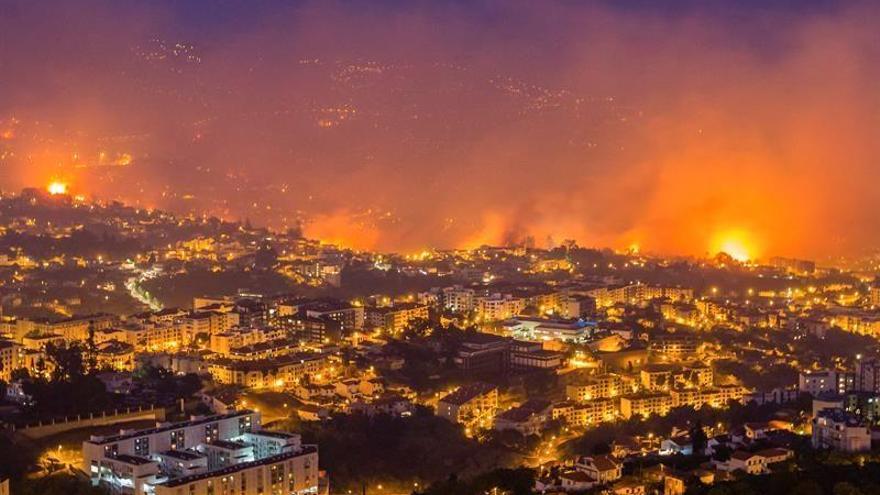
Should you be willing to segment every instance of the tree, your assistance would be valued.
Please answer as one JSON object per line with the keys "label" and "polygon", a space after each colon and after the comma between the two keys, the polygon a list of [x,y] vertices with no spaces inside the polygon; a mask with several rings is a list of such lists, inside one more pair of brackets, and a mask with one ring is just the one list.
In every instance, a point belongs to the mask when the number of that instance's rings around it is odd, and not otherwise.
{"label": "tree", "polygon": [[858,488],[852,484],[848,482],[839,482],[834,485],[833,490],[833,495],[863,495],[863,492]]}
{"label": "tree", "polygon": [[47,344],[45,351],[48,359],[54,364],[54,369],[51,377],[53,382],[72,381],[85,375],[82,346],[76,342],[72,342],[68,344],[59,344],[51,343]]}
{"label": "tree", "polygon": [[702,421],[697,420],[689,432],[693,448],[693,455],[704,455],[708,443],[708,438],[703,427]]}

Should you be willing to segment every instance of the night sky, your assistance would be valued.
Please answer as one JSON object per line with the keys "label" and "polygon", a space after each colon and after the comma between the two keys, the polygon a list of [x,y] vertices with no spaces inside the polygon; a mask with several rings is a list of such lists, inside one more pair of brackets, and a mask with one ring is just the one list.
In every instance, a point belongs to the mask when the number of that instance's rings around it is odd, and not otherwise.
{"label": "night sky", "polygon": [[880,203],[880,92],[880,6],[876,2],[786,1],[483,1],[302,1],[45,1],[0,1],[0,188],[44,187],[51,179],[69,182],[73,193],[183,212],[203,213],[282,228],[302,224],[307,234],[353,247],[400,251],[518,242],[530,237],[545,247],[573,237],[583,245],[624,247],[634,243],[658,253],[705,254],[732,242],[747,246],[751,255],[825,256],[864,253],[880,241],[875,219]]}

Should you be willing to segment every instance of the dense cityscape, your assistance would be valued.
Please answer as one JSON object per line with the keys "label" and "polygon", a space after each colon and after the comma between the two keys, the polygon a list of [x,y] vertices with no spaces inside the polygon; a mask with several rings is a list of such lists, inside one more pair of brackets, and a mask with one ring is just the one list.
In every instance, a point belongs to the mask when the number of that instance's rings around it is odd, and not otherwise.
{"label": "dense cityscape", "polygon": [[870,258],[857,267],[839,268],[794,258],[751,259],[745,244],[707,259],[642,254],[637,245],[620,250],[584,248],[569,240],[549,250],[524,244],[397,254],[354,250],[245,224],[83,200],[59,182],[0,196],[2,297],[3,465],[14,486],[51,494],[47,480],[75,493],[165,494],[256,493],[573,493],[713,493],[716,486],[760,485],[762,478],[834,468],[861,466],[872,461],[871,441],[880,436],[880,290]]}
{"label": "dense cityscape", "polygon": [[880,4],[866,0],[634,0],[628,1],[354,0],[0,0],[0,495],[880,495],[880,231],[877,226]]}

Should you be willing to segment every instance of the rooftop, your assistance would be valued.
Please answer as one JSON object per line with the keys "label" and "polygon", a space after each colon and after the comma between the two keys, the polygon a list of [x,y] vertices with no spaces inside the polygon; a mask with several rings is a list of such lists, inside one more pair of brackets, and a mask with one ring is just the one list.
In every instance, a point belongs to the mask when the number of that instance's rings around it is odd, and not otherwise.
{"label": "rooftop", "polygon": [[122,434],[104,437],[94,437],[87,442],[100,445],[118,442],[123,440],[145,436],[209,423],[221,420],[247,416],[254,413],[250,410],[243,410],[221,415],[213,415],[182,422],[167,424],[147,429],[128,432]]}
{"label": "rooftop", "polygon": [[305,446],[300,452],[288,452],[268,457],[255,461],[240,463],[218,470],[185,476],[164,482],[159,485],[171,488],[185,485],[200,480],[233,474],[257,466],[273,464],[304,455],[312,454],[317,452],[317,446]]}
{"label": "rooftop", "polygon": [[440,401],[451,404],[460,405],[464,404],[472,400],[481,395],[487,394],[497,388],[493,385],[479,382],[460,387],[459,389],[443,397]]}

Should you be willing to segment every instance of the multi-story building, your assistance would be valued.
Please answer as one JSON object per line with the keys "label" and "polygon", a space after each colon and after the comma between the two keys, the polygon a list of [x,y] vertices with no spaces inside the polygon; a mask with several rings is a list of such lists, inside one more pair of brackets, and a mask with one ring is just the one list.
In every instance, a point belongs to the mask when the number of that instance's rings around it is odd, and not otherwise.
{"label": "multi-story building", "polygon": [[62,337],[68,341],[84,341],[89,338],[90,331],[96,331],[112,327],[116,324],[118,320],[116,316],[107,314],[93,314],[95,315],[77,316],[61,320],[41,320],[35,321],[34,328],[35,332],[41,334],[57,335]]}
{"label": "multi-story building", "polygon": [[855,373],[855,390],[858,391],[880,393],[880,360],[874,358],[870,359],[860,359],[857,363]]}
{"label": "multi-story building", "polygon": [[634,416],[648,417],[654,414],[662,416],[667,414],[674,406],[672,396],[668,393],[638,393],[620,397],[620,414],[624,419],[628,419]]}
{"label": "multi-story building", "polygon": [[567,401],[555,404],[552,413],[554,419],[559,419],[572,426],[583,427],[597,424],[606,421],[612,421],[617,415],[618,409],[613,399],[597,399],[578,403],[571,401]]}
{"label": "multi-story building", "polygon": [[514,340],[510,342],[509,361],[509,366],[514,369],[542,369],[549,370],[561,368],[564,363],[564,355],[560,352],[543,349],[543,345],[538,342],[529,342]]}
{"label": "multi-story building", "polygon": [[205,495],[219,494],[258,495],[279,493],[301,495],[310,495],[318,493],[317,448],[313,446],[303,446],[300,451],[279,454],[252,461],[235,464],[213,473],[195,474],[174,479],[153,486],[155,495],[178,495],[182,494]]}
{"label": "multi-story building", "polygon": [[239,325],[239,316],[237,312],[207,311],[196,311],[178,320],[183,332],[186,334],[193,336],[200,334],[214,335],[215,334],[225,332]]}
{"label": "multi-story building", "polygon": [[772,257],[769,261],[771,266],[784,270],[788,273],[799,275],[810,275],[814,273],[816,268],[815,262],[807,260],[779,257]]}
{"label": "multi-story building", "polygon": [[340,331],[344,334],[348,334],[362,329],[364,324],[365,316],[364,308],[360,306],[354,306],[348,303],[332,300],[319,300],[306,303],[300,306],[300,312],[308,316],[316,318],[326,318],[335,321],[339,326]]}
{"label": "multi-story building", "polygon": [[871,446],[871,432],[862,419],[841,409],[835,409],[820,410],[813,420],[812,431],[812,444],[814,448],[836,450],[846,452],[860,452],[870,450]]}
{"label": "multi-story building", "polygon": [[111,493],[129,495],[204,495],[230,493],[250,495],[269,493],[314,494],[318,487],[318,455],[316,446],[302,445],[299,435],[261,430],[259,413],[251,411],[235,411],[228,414],[194,418],[185,422],[160,424],[153,429],[123,431],[117,435],[92,437],[83,443],[83,468],[94,484],[106,487]]}
{"label": "multi-story building", "polygon": [[673,362],[693,360],[698,357],[699,345],[694,338],[686,336],[679,336],[667,335],[656,338],[649,343],[649,350],[652,355],[655,355],[661,359],[669,362]]}
{"label": "multi-story building", "polygon": [[500,371],[505,368],[509,359],[510,339],[487,333],[473,333],[465,336],[458,348],[454,357],[454,362],[458,368],[470,371]]}
{"label": "multi-story building", "polygon": [[298,342],[292,339],[282,338],[232,348],[227,355],[228,359],[239,360],[246,360],[251,361],[277,359],[301,351]]}
{"label": "multi-story building", "polygon": [[710,299],[701,299],[694,302],[702,317],[710,321],[726,321],[729,316],[729,311],[727,307],[720,302]]}
{"label": "multi-story building", "polygon": [[211,335],[209,341],[209,350],[221,356],[229,356],[233,349],[244,347],[284,338],[286,332],[282,329],[278,329],[270,327],[261,327],[257,328],[249,327],[236,327],[229,330]]}
{"label": "multi-story building", "polygon": [[713,382],[713,373],[710,367],[703,365],[690,365],[650,364],[640,370],[640,383],[643,389],[650,391],[667,391],[680,388],[702,388],[711,386]]}
{"label": "multi-story building", "polygon": [[479,429],[488,428],[492,426],[495,415],[498,409],[498,392],[495,386],[484,383],[475,383],[461,387],[440,399],[437,406],[437,415],[450,421],[464,426],[466,433],[472,433]]}
{"label": "multi-story building", "polygon": [[693,289],[689,288],[660,286],[652,286],[641,284],[631,284],[617,287],[603,287],[589,291],[588,295],[594,298],[598,307],[607,307],[619,304],[625,304],[638,305],[654,299],[666,299],[685,302],[693,299]]}
{"label": "multi-story building", "polygon": [[672,321],[683,325],[696,326],[700,319],[700,312],[694,304],[677,302],[678,303],[668,302],[660,305],[660,311],[664,319],[668,321]]}
{"label": "multi-story building", "polygon": [[406,329],[411,322],[417,320],[427,320],[429,316],[428,306],[416,303],[399,303],[389,307],[371,307],[366,309],[366,316],[368,324],[373,327],[395,334],[401,332]]}
{"label": "multi-story building", "polygon": [[587,377],[584,381],[566,386],[566,395],[568,399],[580,403],[600,399],[615,398],[627,392],[625,388],[623,380],[620,375],[610,373]]}
{"label": "multi-story building", "polygon": [[135,367],[135,348],[130,344],[114,340],[110,340],[97,345],[96,354],[97,367],[100,369],[110,369],[116,371],[133,371]]}
{"label": "multi-story building", "polygon": [[689,388],[674,390],[670,392],[673,407],[689,406],[698,409],[706,405],[716,408],[726,407],[729,401],[733,401],[742,402],[744,391],[739,385],[722,385],[721,386],[710,388]]}
{"label": "multi-story building", "polygon": [[327,357],[321,354],[305,353],[297,353],[273,359],[252,361],[242,360],[222,359],[210,362],[208,368],[210,374],[217,383],[243,386],[249,388],[282,388],[295,385],[307,376],[316,376],[321,374],[326,370],[328,363]]}
{"label": "multi-story building", "polygon": [[9,382],[11,381],[12,373],[15,370],[22,367],[20,356],[21,346],[9,340],[0,340],[0,381]]}
{"label": "multi-story building", "polygon": [[443,308],[453,312],[460,313],[468,312],[475,309],[475,290],[460,286],[446,287],[442,290],[441,301]]}
{"label": "multi-story building", "polygon": [[590,336],[596,325],[580,319],[566,320],[520,316],[504,322],[503,327],[506,333],[515,337],[527,340],[542,341],[583,342]]}
{"label": "multi-story building", "polygon": [[519,315],[526,308],[526,299],[507,294],[496,293],[483,296],[477,296],[475,299],[475,306],[477,313],[477,317],[487,322],[504,320]]}
{"label": "multi-story building", "polygon": [[803,372],[799,374],[798,390],[803,393],[808,393],[815,397],[827,393],[842,394],[854,389],[855,385],[855,377],[852,373],[839,372],[831,370],[808,372]]}

